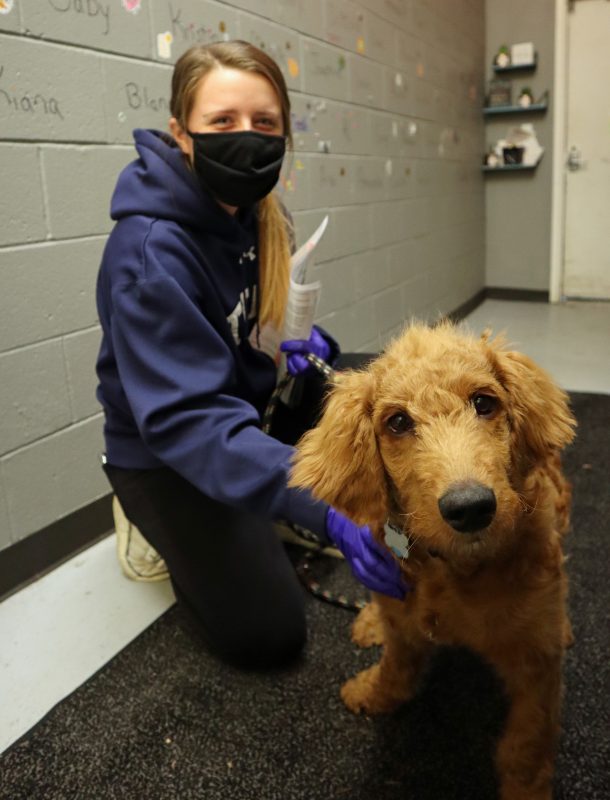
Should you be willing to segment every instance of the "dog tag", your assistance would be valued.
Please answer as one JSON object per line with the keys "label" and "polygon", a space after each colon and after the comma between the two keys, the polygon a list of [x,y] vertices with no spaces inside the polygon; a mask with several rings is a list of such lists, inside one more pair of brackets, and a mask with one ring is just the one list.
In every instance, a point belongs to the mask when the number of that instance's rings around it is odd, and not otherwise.
{"label": "dog tag", "polygon": [[400,529],[388,521],[384,526],[384,538],[387,545],[398,558],[405,559],[409,557],[410,541],[407,535]]}

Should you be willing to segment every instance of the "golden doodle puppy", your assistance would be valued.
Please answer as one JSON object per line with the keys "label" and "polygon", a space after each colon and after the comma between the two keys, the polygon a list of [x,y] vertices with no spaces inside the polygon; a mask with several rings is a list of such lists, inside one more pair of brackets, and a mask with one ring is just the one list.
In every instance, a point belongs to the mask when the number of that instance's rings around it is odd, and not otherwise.
{"label": "golden doodle puppy", "polygon": [[560,451],[572,440],[575,424],[564,392],[525,355],[509,351],[501,339],[476,338],[444,322],[433,329],[413,323],[367,370],[346,372],[330,394],[320,423],[299,442],[291,484],[307,488],[360,524],[368,524],[379,539],[390,543],[412,588],[403,602],[376,594],[354,622],[353,639],[359,645],[383,644],[382,661],[345,683],[340,694],[353,712],[387,713],[412,696],[418,675],[435,644],[464,645],[480,653],[502,678],[511,706],[496,758],[502,800],[546,800],[550,799],[554,753],[559,731],[563,654],[572,634],[566,612],[567,585],[561,539],[569,523],[570,487],[561,474]]}

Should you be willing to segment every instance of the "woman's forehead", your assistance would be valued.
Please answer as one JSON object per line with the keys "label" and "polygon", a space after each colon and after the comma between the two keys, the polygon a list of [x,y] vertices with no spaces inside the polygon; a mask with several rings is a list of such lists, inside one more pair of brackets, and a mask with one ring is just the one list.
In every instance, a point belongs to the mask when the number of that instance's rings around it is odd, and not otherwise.
{"label": "woman's forehead", "polygon": [[276,92],[269,80],[260,74],[232,68],[218,67],[210,71],[201,81],[196,91],[195,102],[196,109],[223,110],[250,108],[259,110],[280,111],[280,102]]}

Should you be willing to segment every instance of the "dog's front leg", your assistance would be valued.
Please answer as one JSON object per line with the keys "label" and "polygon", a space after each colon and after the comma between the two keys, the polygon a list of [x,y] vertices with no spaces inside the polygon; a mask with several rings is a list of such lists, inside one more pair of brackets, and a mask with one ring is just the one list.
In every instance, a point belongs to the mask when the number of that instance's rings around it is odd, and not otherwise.
{"label": "dog's front leg", "polygon": [[554,756],[558,737],[562,686],[562,655],[541,657],[537,665],[532,667],[530,654],[523,654],[523,663],[519,663],[513,654],[509,663],[496,665],[505,683],[511,705],[504,734],[499,744],[497,755],[497,764],[500,781],[500,800],[551,800]]}
{"label": "dog's front leg", "polygon": [[341,690],[342,699],[348,708],[355,713],[364,712],[369,714],[386,713],[393,710],[412,696],[419,673],[431,649],[430,642],[424,639],[410,620],[405,618],[404,603],[376,596],[376,606],[383,629],[382,635],[384,646],[382,657],[379,663],[363,671],[345,683]]}

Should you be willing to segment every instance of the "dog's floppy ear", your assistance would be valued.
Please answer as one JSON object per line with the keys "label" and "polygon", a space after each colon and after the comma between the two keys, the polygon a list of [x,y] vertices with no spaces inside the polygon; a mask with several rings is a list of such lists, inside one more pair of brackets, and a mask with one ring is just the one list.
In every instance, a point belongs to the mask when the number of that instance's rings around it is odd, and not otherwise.
{"label": "dog's floppy ear", "polygon": [[527,356],[522,353],[493,349],[496,375],[510,396],[508,413],[513,433],[513,452],[521,462],[521,471],[525,472],[536,464],[547,459],[551,453],[559,451],[573,440],[576,423],[569,409],[567,394],[557,386],[550,376]]}
{"label": "dog's floppy ear", "polygon": [[307,432],[298,442],[289,485],[309,488],[315,497],[330,504],[359,524],[379,525],[384,523],[388,512],[388,501],[384,470],[378,450],[372,420],[372,405],[374,397],[374,376],[367,370],[342,373],[340,382],[333,388],[328,398],[321,420],[315,428]]}

